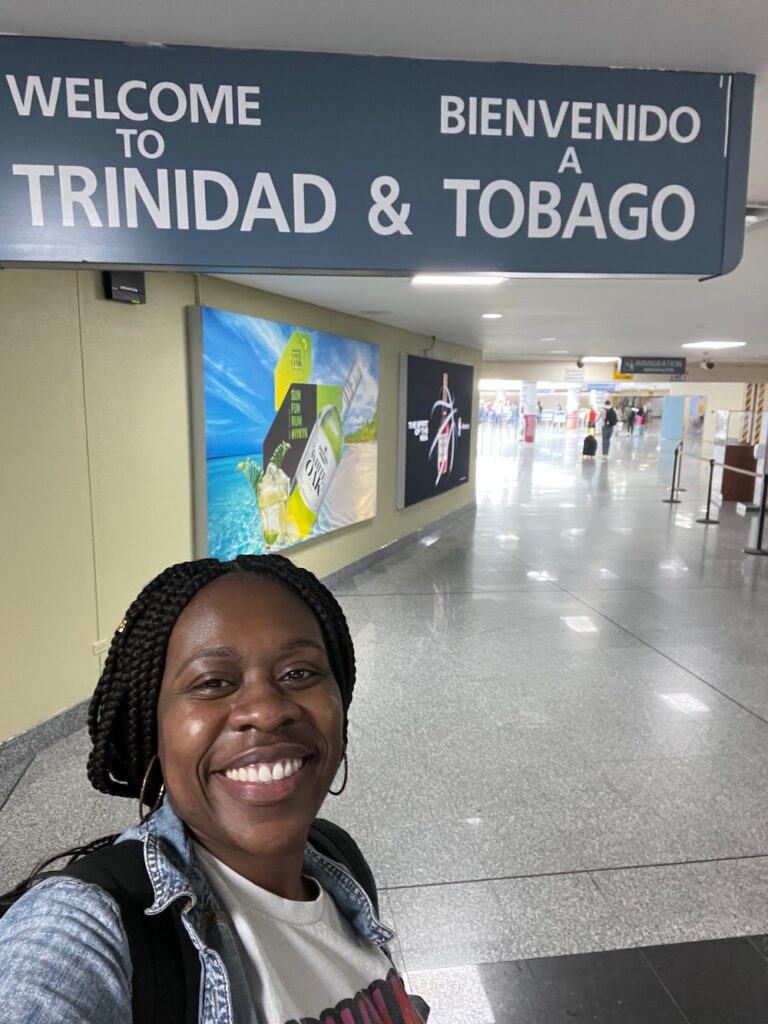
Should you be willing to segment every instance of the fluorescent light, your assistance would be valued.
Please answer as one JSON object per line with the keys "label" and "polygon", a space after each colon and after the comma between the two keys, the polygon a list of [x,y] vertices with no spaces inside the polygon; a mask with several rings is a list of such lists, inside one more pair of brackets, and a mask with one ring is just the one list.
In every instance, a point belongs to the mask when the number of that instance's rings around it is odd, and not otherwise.
{"label": "fluorescent light", "polygon": [[568,354],[568,350],[559,349],[557,350],[549,350],[549,354]]}
{"label": "fluorescent light", "polygon": [[748,214],[745,218],[746,224],[753,224],[758,223],[760,219],[757,215],[753,214]]}
{"label": "fluorescent light", "polygon": [[489,379],[485,378],[480,380],[479,387],[481,391],[519,391],[522,385],[522,380],[498,379]]}
{"label": "fluorescent light", "polygon": [[707,351],[725,349],[740,347],[744,347],[747,343],[743,341],[702,341],[700,342],[692,342],[683,344],[682,348],[703,350]]}
{"label": "fluorescent light", "polygon": [[484,275],[478,274],[474,275],[460,274],[423,274],[412,276],[411,283],[415,285],[464,286],[486,286],[497,285],[504,282],[506,278],[500,275]]}
{"label": "fluorescent light", "polygon": [[554,342],[557,340],[556,337],[543,337],[539,339],[539,340],[543,342]]}
{"label": "fluorescent light", "polygon": [[605,364],[618,363],[618,357],[597,356],[587,356],[583,358],[583,363],[600,364]]}
{"label": "fluorescent light", "polygon": [[482,319],[499,319],[503,317],[503,315],[498,313],[486,313],[482,314]]}

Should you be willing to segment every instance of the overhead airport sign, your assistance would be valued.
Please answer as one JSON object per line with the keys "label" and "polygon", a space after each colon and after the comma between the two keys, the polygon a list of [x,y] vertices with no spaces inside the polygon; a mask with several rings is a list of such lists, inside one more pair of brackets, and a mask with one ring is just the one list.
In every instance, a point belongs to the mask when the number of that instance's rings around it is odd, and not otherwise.
{"label": "overhead airport sign", "polygon": [[193,267],[206,270],[292,270],[407,274],[417,270],[624,274],[718,274],[734,269],[742,251],[753,76],[387,58],[345,55],[146,46],[104,42],[0,36],[0,262]]}
{"label": "overhead airport sign", "polygon": [[645,374],[657,375],[680,376],[686,373],[687,358],[621,357],[620,374],[640,375]]}

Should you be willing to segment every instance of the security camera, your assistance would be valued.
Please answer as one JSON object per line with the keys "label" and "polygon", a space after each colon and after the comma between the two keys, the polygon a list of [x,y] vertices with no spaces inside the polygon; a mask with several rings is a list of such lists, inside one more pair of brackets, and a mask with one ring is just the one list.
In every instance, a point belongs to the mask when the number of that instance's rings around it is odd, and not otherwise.
{"label": "security camera", "polygon": [[715,364],[706,354],[702,359],[700,364],[701,368],[710,371],[714,368]]}
{"label": "security camera", "polygon": [[583,357],[578,357],[576,360],[576,367],[580,369],[584,367],[584,362]]}

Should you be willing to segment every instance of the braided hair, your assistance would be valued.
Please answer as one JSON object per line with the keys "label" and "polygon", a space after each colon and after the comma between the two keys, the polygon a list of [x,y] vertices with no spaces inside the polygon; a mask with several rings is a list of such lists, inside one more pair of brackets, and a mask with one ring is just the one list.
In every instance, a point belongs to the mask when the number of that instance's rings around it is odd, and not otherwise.
{"label": "braided hair", "polygon": [[[229,562],[208,559],[179,563],[163,571],[142,590],[127,612],[112,641],[102,674],[89,706],[88,725],[92,746],[88,762],[88,778],[96,790],[119,796],[140,797],[142,782],[157,751],[157,703],[170,634],[181,612],[202,587],[227,573],[253,573],[288,587],[314,612],[320,626],[332,671],[340,689],[344,714],[344,742],[346,746],[347,716],[355,680],[354,649],[343,611],[329,590],[314,575],[279,555],[241,555]],[[161,788],[160,772],[152,771],[144,793],[147,805],[153,805]]]}
{"label": "braided hair", "polygon": [[[162,785],[160,770],[149,771],[157,752],[157,705],[170,634],[182,610],[207,583],[230,573],[252,573],[288,587],[312,610],[320,626],[331,669],[340,690],[344,715],[343,742],[347,743],[347,712],[352,699],[355,677],[354,649],[344,613],[331,592],[310,572],[298,567],[282,555],[240,555],[233,561],[224,562],[210,558],[179,563],[168,568],[147,584],[131,605],[115,633],[88,711],[88,727],[92,745],[87,767],[88,778],[95,789],[108,794],[142,799],[151,807],[158,799]],[[44,867],[66,857],[68,863],[113,842],[118,836],[113,834],[55,855],[36,867],[30,876],[0,899],[0,908],[11,903],[30,887]]]}

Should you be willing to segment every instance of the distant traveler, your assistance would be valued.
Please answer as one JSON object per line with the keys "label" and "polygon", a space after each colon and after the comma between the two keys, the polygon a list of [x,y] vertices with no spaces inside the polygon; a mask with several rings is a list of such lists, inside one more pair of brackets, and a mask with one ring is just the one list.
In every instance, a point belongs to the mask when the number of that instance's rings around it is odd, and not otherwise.
{"label": "distant traveler", "polygon": [[634,406],[630,406],[627,411],[626,418],[626,428],[628,435],[633,435],[634,431],[635,422],[637,411]]}
{"label": "distant traveler", "polygon": [[379,921],[376,891],[371,872],[352,838],[338,826],[315,817],[341,767],[347,784],[347,716],[355,681],[355,656],[344,613],[333,596],[314,576],[279,555],[241,555],[229,563],[208,559],[171,566],[144,588],[117,629],[89,710],[89,781],[100,791],[139,799],[141,822],[119,837],[109,836],[73,851],[83,855],[62,874],[28,880],[0,900],[0,958],[0,1017],[11,1024],[238,1024],[317,1020],[338,1024],[351,1019],[416,1024],[426,1020],[426,1005],[407,995],[386,948],[394,934]]}
{"label": "distant traveler", "polygon": [[589,410],[587,418],[587,425],[588,431],[595,431],[597,419],[597,410],[592,406]]}
{"label": "distant traveler", "polygon": [[606,401],[601,419],[602,419],[602,454],[605,458],[609,455],[610,445],[614,429],[618,421],[618,417],[616,411],[608,400]]}

